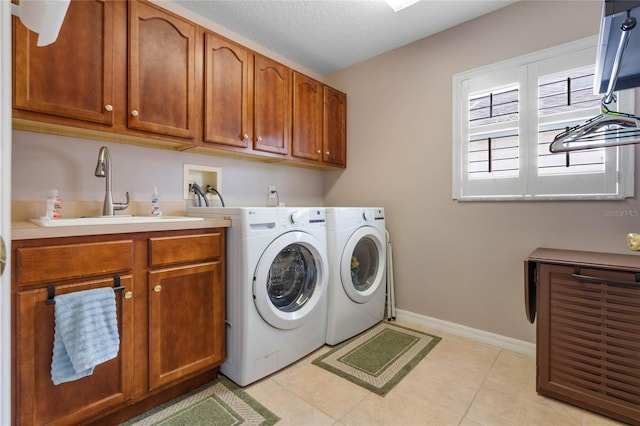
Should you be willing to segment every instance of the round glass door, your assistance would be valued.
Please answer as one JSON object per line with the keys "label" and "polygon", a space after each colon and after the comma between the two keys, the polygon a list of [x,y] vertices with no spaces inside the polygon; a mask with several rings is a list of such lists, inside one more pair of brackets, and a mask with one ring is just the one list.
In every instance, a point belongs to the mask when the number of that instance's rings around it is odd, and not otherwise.
{"label": "round glass door", "polygon": [[261,317],[272,326],[282,329],[292,329],[301,325],[307,315],[317,307],[326,290],[327,280],[327,259],[319,253],[319,241],[309,234],[299,231],[284,234],[271,243],[260,258],[254,274],[253,290],[255,305]]}
{"label": "round glass door", "polygon": [[348,241],[343,252],[341,263],[341,278],[343,287],[348,296],[355,302],[362,303],[369,301],[381,286],[385,285],[385,254],[382,237],[374,228],[364,227],[357,230]]}
{"label": "round glass door", "polygon": [[271,301],[276,308],[284,312],[293,312],[302,308],[310,299],[315,289],[316,276],[317,270],[316,263],[311,252],[305,246],[296,243],[287,246],[281,250],[272,263],[267,276],[266,289]]}

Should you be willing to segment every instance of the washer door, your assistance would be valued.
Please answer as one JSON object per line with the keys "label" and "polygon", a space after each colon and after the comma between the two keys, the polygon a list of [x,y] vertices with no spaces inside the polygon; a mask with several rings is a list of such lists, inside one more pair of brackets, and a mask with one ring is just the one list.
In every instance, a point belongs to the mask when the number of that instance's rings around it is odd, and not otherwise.
{"label": "washer door", "polygon": [[261,256],[255,271],[253,283],[253,294],[256,307],[262,318],[272,326],[281,329],[292,329],[300,326],[314,309],[319,308],[318,304],[324,295],[328,278],[326,274],[327,268],[327,260],[319,251],[320,244],[316,238],[309,234],[299,231],[284,233],[271,243]]}
{"label": "washer door", "polygon": [[366,303],[375,295],[380,286],[384,286],[384,269],[385,265],[383,236],[373,227],[366,226],[358,229],[352,234],[346,244],[342,255],[340,272],[342,285],[349,298],[357,303]]}

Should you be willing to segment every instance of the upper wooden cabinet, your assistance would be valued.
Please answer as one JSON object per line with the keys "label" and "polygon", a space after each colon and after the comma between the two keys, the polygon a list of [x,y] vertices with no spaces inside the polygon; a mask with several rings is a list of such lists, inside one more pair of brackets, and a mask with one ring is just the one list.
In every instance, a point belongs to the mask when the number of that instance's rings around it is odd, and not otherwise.
{"label": "upper wooden cabinet", "polygon": [[205,150],[232,151],[244,157],[266,157],[270,161],[307,164],[313,167],[346,167],[346,95],[251,50],[203,28],[147,0],[72,0],[58,40],[49,46],[36,47],[36,35],[22,25],[17,17],[13,19],[14,83],[13,128],[97,139],[182,149],[198,146]]}
{"label": "upper wooden cabinet", "polygon": [[323,136],[323,162],[337,166],[346,167],[346,110],[347,106],[346,94],[325,85],[324,90]]}
{"label": "upper wooden cabinet", "polygon": [[37,34],[30,31],[15,17],[13,18],[14,58],[13,70],[14,80],[14,109],[29,111],[90,122],[110,125],[114,124],[114,44],[114,2],[98,0],[72,1],[56,43],[43,47],[36,47]]}
{"label": "upper wooden cabinet", "polygon": [[205,37],[204,88],[203,109],[204,113],[203,132],[203,140],[207,143],[213,143],[243,149],[249,148],[253,137],[253,103],[251,98],[253,77],[253,54],[247,49],[207,31]]}
{"label": "upper wooden cabinet", "polygon": [[254,132],[255,136],[253,149],[266,152],[285,155],[289,153],[291,126],[291,70],[283,65],[263,56],[256,54],[254,72],[255,83],[254,90]]}
{"label": "upper wooden cabinet", "polygon": [[196,74],[195,70],[196,28],[195,24],[168,13],[150,3],[135,1],[129,3],[130,7],[129,28],[129,100],[128,123],[129,127],[141,130],[187,138],[194,138],[196,118]]}
{"label": "upper wooden cabinet", "polygon": [[346,95],[299,73],[294,73],[293,98],[293,121],[292,156],[319,164],[341,167],[346,167]]}
{"label": "upper wooden cabinet", "polygon": [[298,158],[312,160],[318,162],[322,160],[322,134],[323,126],[322,122],[323,106],[323,88],[322,84],[308,77],[294,71],[293,84],[293,125],[292,146],[291,155]]}

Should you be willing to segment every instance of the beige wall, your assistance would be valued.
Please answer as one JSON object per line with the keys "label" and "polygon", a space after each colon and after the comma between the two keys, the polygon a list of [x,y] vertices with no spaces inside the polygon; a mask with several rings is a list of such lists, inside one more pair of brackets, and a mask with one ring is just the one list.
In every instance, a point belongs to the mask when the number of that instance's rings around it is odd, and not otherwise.
{"label": "beige wall", "polygon": [[[127,214],[146,214],[154,187],[158,188],[161,199],[161,206],[165,214],[184,214],[185,207],[194,201],[183,201],[183,164],[189,164],[220,168],[222,172],[221,192],[227,206],[267,206],[268,185],[276,185],[281,201],[288,206],[323,205],[323,171],[206,155],[73,138],[13,130],[12,180],[13,220],[24,220],[44,214],[45,201],[50,189],[58,189],[63,200],[63,216],[74,213],[74,202],[96,202],[95,211],[78,211],[78,214],[100,214],[105,188],[105,180],[94,176],[98,153],[102,145],[108,146],[111,154],[113,178],[112,185],[113,197],[117,203],[125,200],[125,192],[129,191],[132,202]],[[33,207],[24,211],[25,203]],[[138,204],[142,207],[138,212],[135,208]]]}
{"label": "beige wall", "polygon": [[328,83],[348,93],[348,170],[325,173],[325,205],[380,205],[386,207],[387,223],[393,246],[397,305],[400,309],[530,342],[535,341],[535,327],[527,322],[524,314],[523,261],[537,246],[627,253],[625,239],[627,233],[640,231],[640,208],[636,199],[614,202],[485,202],[459,203],[452,200],[452,75],[499,61],[596,34],[599,29],[601,2],[523,1],[460,26],[401,48],[327,77]]}

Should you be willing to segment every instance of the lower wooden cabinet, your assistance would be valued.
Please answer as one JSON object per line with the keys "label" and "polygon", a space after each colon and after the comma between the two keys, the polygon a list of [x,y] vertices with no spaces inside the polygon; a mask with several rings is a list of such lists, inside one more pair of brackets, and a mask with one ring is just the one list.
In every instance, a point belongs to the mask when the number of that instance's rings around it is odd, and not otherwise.
{"label": "lower wooden cabinet", "polygon": [[[132,308],[132,301],[124,298],[122,292],[116,293],[118,326],[120,338],[120,351],[116,358],[97,366],[91,376],[75,381],[54,385],[51,379],[51,365],[54,334],[54,305],[46,304],[48,297],[47,287],[33,290],[17,291],[15,301],[15,358],[16,386],[14,394],[16,407],[15,425],[72,424],[118,406],[130,400],[132,393]],[[56,286],[56,295],[114,285],[112,278],[85,280],[72,284]],[[131,288],[133,278],[129,275],[120,277],[121,285]]]}
{"label": "lower wooden cabinet", "polygon": [[629,424],[640,425],[640,260],[637,256],[547,249],[537,249],[526,262],[527,304],[529,320],[537,320],[537,389],[538,393],[602,414]]}
{"label": "lower wooden cabinet", "polygon": [[222,277],[223,269],[219,261],[195,265],[170,268],[151,272],[150,277],[149,316],[150,320],[149,337],[150,350],[149,369],[150,391],[194,372],[221,364],[224,360],[224,345],[222,333],[215,333],[211,330],[223,329],[224,316],[223,307],[219,300],[219,295],[223,294],[224,284]]}
{"label": "lower wooden cabinet", "polygon": [[[116,424],[176,395],[177,390],[184,392],[217,375],[217,368],[225,359],[224,315],[224,287],[225,279],[224,258],[225,230],[221,228],[173,231],[13,241],[12,295],[13,361],[13,424],[19,425],[64,424]],[[92,375],[55,386],[50,378],[54,333],[55,307],[47,301],[55,295],[115,285],[123,287],[116,295],[118,328],[121,337],[118,357],[97,366]]]}

